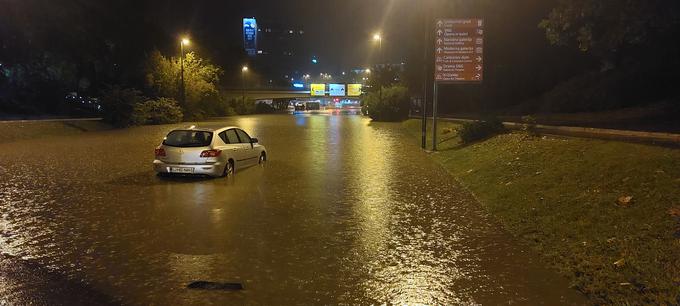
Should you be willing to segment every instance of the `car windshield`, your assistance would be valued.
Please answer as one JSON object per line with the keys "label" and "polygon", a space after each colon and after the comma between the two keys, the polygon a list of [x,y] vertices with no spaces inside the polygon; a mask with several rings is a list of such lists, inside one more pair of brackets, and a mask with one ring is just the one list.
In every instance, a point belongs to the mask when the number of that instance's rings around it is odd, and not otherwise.
{"label": "car windshield", "polygon": [[202,147],[209,146],[212,141],[213,133],[211,132],[200,131],[180,130],[170,132],[162,144],[174,147]]}

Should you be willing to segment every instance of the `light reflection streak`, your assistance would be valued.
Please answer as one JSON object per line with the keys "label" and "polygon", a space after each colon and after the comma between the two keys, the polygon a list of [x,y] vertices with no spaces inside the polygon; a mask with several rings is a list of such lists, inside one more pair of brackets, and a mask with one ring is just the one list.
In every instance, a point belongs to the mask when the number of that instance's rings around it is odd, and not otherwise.
{"label": "light reflection streak", "polygon": [[357,251],[366,262],[362,263],[371,275],[365,279],[362,288],[369,298],[390,304],[401,305],[430,305],[458,303],[471,303],[471,299],[464,294],[453,291],[454,283],[465,277],[454,262],[461,252],[451,249],[452,242],[459,239],[455,236],[443,237],[440,230],[449,231],[441,227],[441,221],[434,218],[424,221],[430,224],[419,224],[420,220],[414,219],[406,213],[416,205],[439,205],[443,203],[427,203],[418,199],[412,199],[396,191],[405,189],[400,185],[409,183],[409,178],[400,179],[400,170],[409,173],[407,165],[395,164],[400,144],[389,134],[382,134],[380,128],[369,128],[355,129],[359,134],[349,138],[353,156],[357,157],[358,167],[353,173],[358,200],[354,207],[356,218],[360,222],[357,235],[361,246]]}

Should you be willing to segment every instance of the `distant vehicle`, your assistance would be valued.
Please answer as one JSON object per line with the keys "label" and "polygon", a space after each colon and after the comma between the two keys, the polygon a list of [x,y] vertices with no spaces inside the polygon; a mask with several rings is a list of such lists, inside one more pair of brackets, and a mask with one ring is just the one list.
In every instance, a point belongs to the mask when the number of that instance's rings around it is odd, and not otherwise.
{"label": "distant vehicle", "polygon": [[193,126],[186,129],[173,130],[167,135],[161,145],[155,149],[155,159],[153,163],[154,170],[160,174],[206,175],[213,177],[226,177],[234,174],[236,170],[264,163],[267,159],[267,153],[265,147],[259,144],[258,138],[252,138],[244,131],[237,127],[199,127]]}
{"label": "distant vehicle", "polygon": [[304,103],[299,103],[299,102],[295,104],[295,111],[305,111],[306,109],[306,107]]}
{"label": "distant vehicle", "polygon": [[101,111],[102,107],[97,98],[87,97],[81,96],[76,92],[71,92],[65,96],[64,100],[71,108],[92,113],[96,113]]}
{"label": "distant vehicle", "polygon": [[321,103],[319,102],[306,102],[305,105],[306,110],[312,111],[316,111],[321,109]]}

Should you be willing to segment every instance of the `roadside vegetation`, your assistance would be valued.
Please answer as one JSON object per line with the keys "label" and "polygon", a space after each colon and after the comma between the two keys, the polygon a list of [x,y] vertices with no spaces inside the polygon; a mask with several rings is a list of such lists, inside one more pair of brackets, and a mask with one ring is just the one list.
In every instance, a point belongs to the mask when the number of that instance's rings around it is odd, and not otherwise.
{"label": "roadside vegetation", "polygon": [[502,121],[496,118],[488,118],[483,120],[477,121],[468,122],[461,125],[457,132],[457,137],[459,137],[461,142],[465,144],[469,144],[478,141],[484,140],[501,133],[505,131]]}
{"label": "roadside vegetation", "polygon": [[[639,305],[675,305],[680,303],[680,149],[611,141],[533,136],[526,132],[507,133],[498,135],[481,142],[463,144],[457,134],[463,126],[441,121],[439,133],[447,140],[440,145],[440,151],[432,156],[475,195],[489,212],[498,218],[509,232],[539,252],[548,264],[570,279],[574,288],[586,294],[594,304]],[[402,125],[415,136],[420,137],[420,120],[408,120]]]}
{"label": "roadside vegetation", "polygon": [[118,86],[112,86],[102,91],[102,111],[105,121],[119,127],[153,124],[165,124],[176,123],[187,120],[199,120],[212,117],[274,112],[270,105],[256,105],[254,100],[240,98],[228,97],[220,92],[218,84],[222,73],[222,69],[199,57],[194,53],[188,53],[184,60],[185,98],[183,100],[178,83],[180,77],[181,67],[179,58],[167,58],[158,51],[154,51],[148,58],[145,69],[146,75],[145,87],[141,90],[134,88],[122,88]]}
{"label": "roadside vegetation", "polygon": [[391,85],[383,87],[382,91],[372,91],[365,95],[364,104],[361,111],[372,119],[376,121],[401,121],[406,119],[409,114],[410,100],[407,87],[400,85]]}

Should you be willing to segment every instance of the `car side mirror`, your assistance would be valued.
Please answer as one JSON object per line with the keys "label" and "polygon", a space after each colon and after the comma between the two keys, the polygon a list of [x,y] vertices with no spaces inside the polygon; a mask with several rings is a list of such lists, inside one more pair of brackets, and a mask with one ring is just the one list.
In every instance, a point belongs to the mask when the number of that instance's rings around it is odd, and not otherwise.
{"label": "car side mirror", "polygon": [[254,144],[259,143],[259,140],[256,138],[251,138],[251,143]]}

